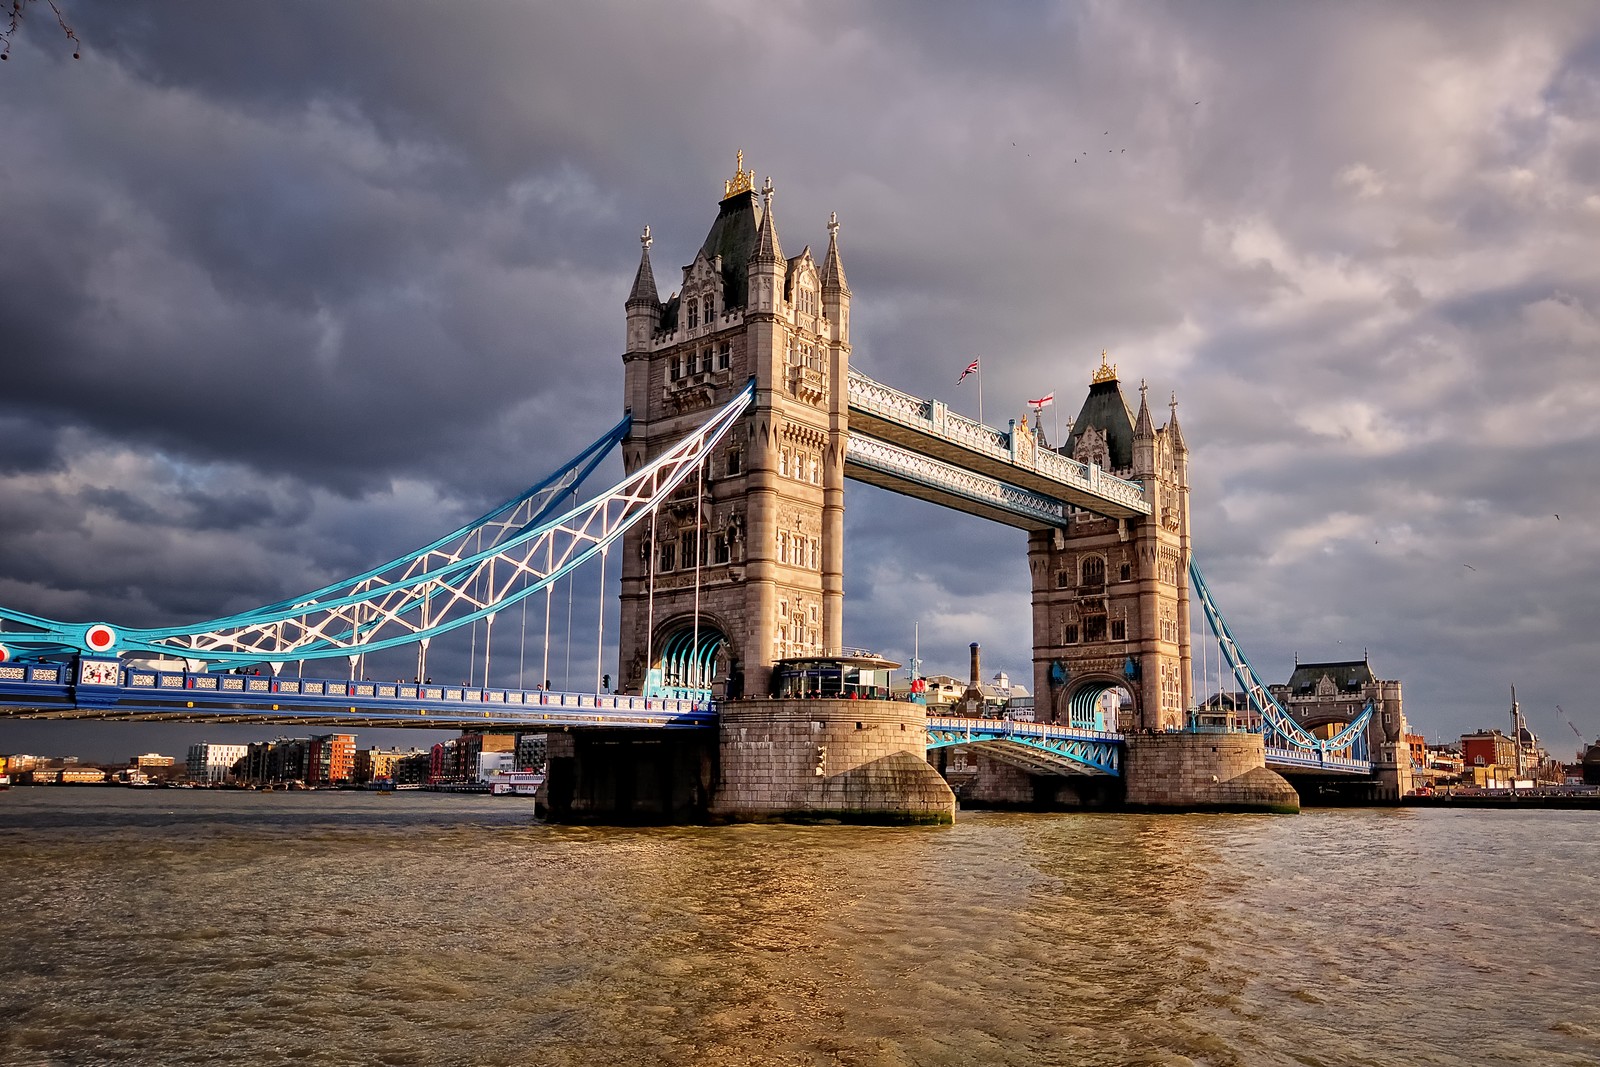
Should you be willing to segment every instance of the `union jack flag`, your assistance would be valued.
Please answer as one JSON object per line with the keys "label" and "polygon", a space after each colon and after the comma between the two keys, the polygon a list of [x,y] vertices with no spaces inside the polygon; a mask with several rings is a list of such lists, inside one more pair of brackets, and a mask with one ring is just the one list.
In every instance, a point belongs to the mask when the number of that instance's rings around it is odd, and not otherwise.
{"label": "union jack flag", "polygon": [[979,368],[979,359],[974,359],[965,369],[958,378],[957,384],[960,384],[966,376],[976,373]]}

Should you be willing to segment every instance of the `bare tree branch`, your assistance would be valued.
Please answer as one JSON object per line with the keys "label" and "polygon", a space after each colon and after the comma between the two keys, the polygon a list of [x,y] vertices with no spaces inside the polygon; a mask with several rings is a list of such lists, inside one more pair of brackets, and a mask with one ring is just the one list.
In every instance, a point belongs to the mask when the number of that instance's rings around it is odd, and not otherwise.
{"label": "bare tree branch", "polygon": [[[29,6],[38,2],[38,0],[5,0],[5,28],[0,31],[0,61],[9,60],[13,37],[23,21],[24,13]],[[72,59],[81,59],[81,42],[73,28],[66,21],[56,0],[45,0],[53,13],[58,24],[66,39],[73,43]]]}

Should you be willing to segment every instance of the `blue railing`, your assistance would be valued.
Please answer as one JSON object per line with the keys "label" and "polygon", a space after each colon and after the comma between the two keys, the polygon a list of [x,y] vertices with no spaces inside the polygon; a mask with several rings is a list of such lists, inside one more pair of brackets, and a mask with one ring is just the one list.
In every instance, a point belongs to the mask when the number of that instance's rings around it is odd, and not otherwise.
{"label": "blue railing", "polygon": [[70,664],[0,663],[0,716],[40,714],[76,709],[108,717],[215,719],[277,721],[296,719],[369,721],[429,727],[483,726],[598,725],[707,728],[715,724],[716,712],[707,702],[600,693],[572,693],[464,685],[277,677],[269,675],[167,671],[85,658]]}

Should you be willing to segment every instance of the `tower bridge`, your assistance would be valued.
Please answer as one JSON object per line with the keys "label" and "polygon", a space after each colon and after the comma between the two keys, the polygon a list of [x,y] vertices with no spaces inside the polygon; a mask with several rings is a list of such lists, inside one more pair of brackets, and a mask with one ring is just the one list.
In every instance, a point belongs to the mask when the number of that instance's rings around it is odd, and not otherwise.
{"label": "tower bridge", "polygon": [[[550,726],[554,810],[574,818],[656,814],[737,818],[808,817],[947,821],[955,800],[928,755],[963,745],[1045,783],[1061,802],[1160,808],[1282,809],[1299,805],[1284,773],[1360,778],[1391,794],[1405,789],[1408,766],[1393,717],[1369,704],[1317,734],[1300,724],[1250,668],[1194,562],[1189,520],[1188,454],[1173,398],[1165,425],[1157,427],[1142,383],[1135,413],[1104,353],[1069,438],[1052,448],[1021,420],[993,428],[851,370],[850,294],[833,218],[823,255],[783,253],[770,180],[758,191],[741,157],[706,237],[664,300],[656,285],[648,227],[625,308],[624,418],[603,437],[525,494],[421,550],[353,578],[253,611],[188,627],[143,630],[59,622],[0,609],[0,643],[18,663],[0,663],[0,714],[248,721],[336,721],[435,726]],[[917,703],[770,696],[773,665],[788,658],[843,656],[845,481],[861,481],[1027,531],[1037,724],[932,717]],[[605,693],[599,662],[591,694],[422,685],[431,641],[461,627],[482,627],[485,682],[495,616],[586,566],[620,580],[617,694]],[[1213,728],[1195,718],[1193,629],[1203,620],[1250,710],[1246,729]],[[369,650],[415,647],[418,684],[361,688],[355,665]],[[612,448],[623,455],[624,481],[578,504],[576,490]],[[349,658],[350,682],[279,677],[283,663]],[[275,670],[265,689],[225,690],[213,670],[264,662]],[[1132,712],[1114,727],[1097,710],[1114,691]],[[168,657],[168,669],[135,668],[141,657]],[[699,780],[694,790],[664,781],[680,774]],[[670,799],[651,808],[649,782]]]}

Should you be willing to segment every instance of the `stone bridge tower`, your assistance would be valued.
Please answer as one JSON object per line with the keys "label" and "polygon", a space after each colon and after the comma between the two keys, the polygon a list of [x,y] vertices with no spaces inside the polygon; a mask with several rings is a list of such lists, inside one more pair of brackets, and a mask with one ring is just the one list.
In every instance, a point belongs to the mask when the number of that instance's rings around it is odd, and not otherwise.
{"label": "stone bridge tower", "polygon": [[623,451],[630,473],[692,431],[753,378],[757,395],[751,412],[717,450],[699,479],[690,478],[670,502],[624,537],[618,690],[639,693],[655,668],[667,690],[757,696],[766,693],[772,662],[783,657],[838,651],[842,624],[844,465],[846,447],[850,293],[837,249],[837,221],[830,219],[828,251],[819,264],[808,247],[786,258],[779,243],[770,178],[758,193],[740,154],[707,237],[682,273],[681,290],[660,299],[651,266],[649,229],[626,310],[625,403],[634,420]]}
{"label": "stone bridge tower", "polygon": [[[1118,520],[1078,511],[1067,529],[1031,534],[1029,544],[1034,630],[1034,689],[1038,719],[1113,727],[1125,731],[1182,728],[1191,699],[1188,456],[1173,401],[1168,425],[1157,430],[1153,425],[1143,384],[1137,416],[1129,412],[1116,372],[1103,358],[1062,452],[1143,485],[1154,509],[1149,518]],[[1121,686],[1133,695],[1133,721],[1110,721],[1096,712],[1103,695]]]}

